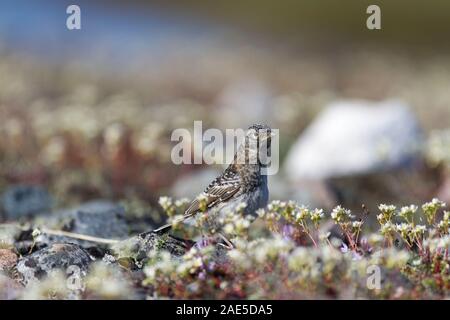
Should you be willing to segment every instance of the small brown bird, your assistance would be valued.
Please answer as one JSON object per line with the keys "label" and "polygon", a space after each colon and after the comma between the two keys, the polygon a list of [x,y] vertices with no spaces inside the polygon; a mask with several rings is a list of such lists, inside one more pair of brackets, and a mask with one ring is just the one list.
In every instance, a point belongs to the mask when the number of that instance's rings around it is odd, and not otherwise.
{"label": "small brown bird", "polygon": [[[228,246],[232,247],[231,243],[224,235],[221,230],[222,227],[218,221],[222,215],[235,210],[243,203],[245,203],[244,214],[256,216],[256,210],[267,205],[269,194],[267,183],[267,176],[261,172],[265,165],[261,159],[260,150],[265,150],[269,153],[271,146],[271,138],[273,134],[269,126],[263,125],[251,125],[246,132],[244,143],[239,148],[234,157],[233,161],[220,176],[213,180],[201,195],[206,199],[207,212],[209,219],[217,222],[215,227],[216,232],[225,242]],[[198,198],[193,201],[185,212],[182,218],[174,223],[178,223],[194,216],[200,212],[200,202]],[[173,223],[169,223],[155,230],[156,233],[166,232],[172,228]]]}

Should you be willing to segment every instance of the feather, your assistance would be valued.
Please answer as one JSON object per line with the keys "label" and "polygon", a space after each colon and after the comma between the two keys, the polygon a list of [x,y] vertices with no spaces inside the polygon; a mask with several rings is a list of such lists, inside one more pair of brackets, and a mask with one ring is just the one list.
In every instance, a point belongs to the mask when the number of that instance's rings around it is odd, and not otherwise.
{"label": "feather", "polygon": [[[226,201],[238,193],[241,188],[241,180],[233,165],[230,165],[221,176],[217,177],[205,190],[201,195],[206,198],[206,205],[208,209]],[[154,230],[154,232],[159,233],[169,231],[174,224],[179,223],[195,215],[200,209],[200,202],[198,198],[194,199],[186,210],[183,216],[171,223],[162,226]]]}

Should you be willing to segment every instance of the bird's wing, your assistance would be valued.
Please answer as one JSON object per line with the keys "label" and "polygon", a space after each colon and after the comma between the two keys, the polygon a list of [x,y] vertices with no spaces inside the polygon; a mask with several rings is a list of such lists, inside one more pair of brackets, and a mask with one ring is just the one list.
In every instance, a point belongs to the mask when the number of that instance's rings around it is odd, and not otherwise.
{"label": "bird's wing", "polygon": [[[206,189],[202,194],[206,199],[206,207],[211,208],[218,204],[226,201],[234,195],[240,190],[241,186],[241,180],[239,175],[234,171],[227,169],[223,174],[215,179]],[[191,217],[197,213],[200,209],[200,202],[198,198],[194,199],[186,210],[182,218],[176,222],[180,222]],[[173,223],[169,223],[153,231],[158,232],[170,229]]]}
{"label": "bird's wing", "polygon": [[[206,199],[206,204],[207,208],[213,207],[217,204],[226,201],[234,195],[240,190],[240,179],[225,180],[223,175],[212,182],[208,187],[202,194]],[[192,216],[200,210],[200,202],[197,197],[190,205],[185,212],[184,216]]]}

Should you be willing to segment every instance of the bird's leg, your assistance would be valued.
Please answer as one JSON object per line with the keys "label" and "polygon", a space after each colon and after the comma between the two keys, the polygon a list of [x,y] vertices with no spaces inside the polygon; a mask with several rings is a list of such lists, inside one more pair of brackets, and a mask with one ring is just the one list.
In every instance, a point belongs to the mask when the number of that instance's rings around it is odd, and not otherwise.
{"label": "bird's leg", "polygon": [[200,249],[203,248],[204,248],[210,245],[214,245],[216,242],[216,241],[213,237],[209,236],[204,236],[202,235],[200,240],[196,243],[196,247]]}
{"label": "bird's leg", "polygon": [[226,244],[220,243],[218,244],[221,245],[227,249],[230,250],[235,249],[235,247],[233,243],[224,235],[220,232],[218,233],[220,237],[225,243]]}
{"label": "bird's leg", "polygon": [[217,241],[217,238],[212,236],[207,233],[201,228],[200,231],[201,240],[197,243],[197,245],[199,248],[203,248],[208,246],[211,245],[215,245]]}

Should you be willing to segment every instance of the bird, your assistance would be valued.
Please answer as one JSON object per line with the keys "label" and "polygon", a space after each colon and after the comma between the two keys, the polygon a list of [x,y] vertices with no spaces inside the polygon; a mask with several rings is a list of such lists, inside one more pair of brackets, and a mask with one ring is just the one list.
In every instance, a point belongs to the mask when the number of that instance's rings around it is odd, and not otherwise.
{"label": "bird", "polygon": [[[269,154],[271,147],[271,139],[275,135],[268,125],[254,124],[249,127],[245,134],[244,141],[240,146],[234,156],[233,160],[224,171],[221,175],[214,179],[200,195],[194,200],[190,204],[180,219],[162,226],[154,230],[155,233],[167,233],[175,224],[193,217],[199,214],[208,214],[208,220],[214,224],[214,229],[219,236],[225,243],[228,248],[234,247],[230,240],[224,234],[219,223],[220,217],[229,212],[235,210],[244,203],[243,214],[246,215],[257,216],[256,210],[267,206],[269,195],[267,176],[263,170],[267,165],[262,156]],[[206,210],[202,211],[200,200],[201,196],[206,202]]]}

